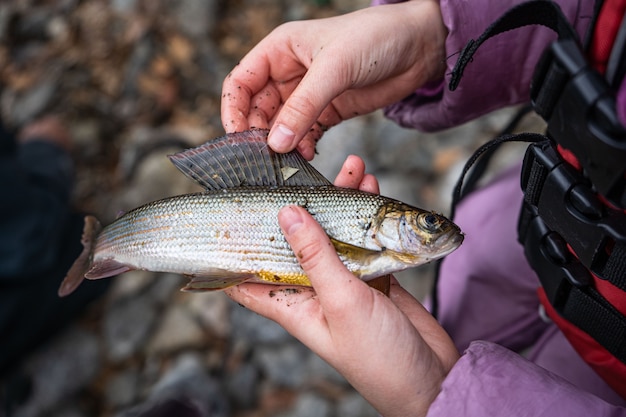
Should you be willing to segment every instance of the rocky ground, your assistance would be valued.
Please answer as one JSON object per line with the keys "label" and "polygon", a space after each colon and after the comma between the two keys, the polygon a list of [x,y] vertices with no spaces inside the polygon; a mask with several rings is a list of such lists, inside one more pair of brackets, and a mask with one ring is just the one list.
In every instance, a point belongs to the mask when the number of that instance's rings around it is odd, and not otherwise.
{"label": "rocky ground", "polygon": [[[198,189],[171,166],[164,155],[222,134],[219,112],[220,81],[250,47],[282,21],[329,16],[367,6],[364,0],[306,0],[292,1],[250,0],[221,1],[215,0],[113,0],[109,2],[93,0],[16,0],[0,3],[0,108],[4,121],[18,128],[42,114],[58,113],[71,127],[78,176],[74,197],[78,209],[95,214],[106,224],[120,212],[155,199]],[[376,412],[328,365],[275,324],[236,305],[221,293],[189,294],[178,291],[185,279],[175,275],[133,271],[118,278],[108,294],[70,327],[24,363],[24,373],[33,379],[30,393],[12,416],[34,417],[135,416],[152,405],[173,398],[188,398],[210,415],[239,417],[376,416]],[[464,126],[431,136],[397,127],[377,113],[354,119],[330,130],[320,144],[315,166],[332,178],[347,154],[360,154],[380,180],[382,193],[424,207],[447,213],[452,185],[469,153],[505,125],[512,111],[504,110]],[[432,269],[428,266],[401,274],[401,281],[420,298],[428,291]],[[518,150],[497,159],[500,166],[509,163]]]}

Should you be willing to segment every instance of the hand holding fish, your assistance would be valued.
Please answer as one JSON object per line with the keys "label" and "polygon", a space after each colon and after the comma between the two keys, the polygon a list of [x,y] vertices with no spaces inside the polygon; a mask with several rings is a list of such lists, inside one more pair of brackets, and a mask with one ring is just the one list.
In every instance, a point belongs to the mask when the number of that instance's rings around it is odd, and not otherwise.
{"label": "hand holding fish", "polygon": [[[393,279],[389,298],[369,287],[347,270],[339,259],[330,241],[322,229],[306,211],[298,207],[291,206],[283,209],[279,215],[279,222],[287,239],[315,289],[246,284],[226,289],[228,295],[241,304],[277,322],[332,365],[385,417],[425,415],[431,403],[437,395],[442,381],[458,358],[458,353],[448,335],[422,306]],[[375,178],[364,174],[363,162],[358,158],[352,157],[347,160],[335,183],[336,185],[358,187],[363,191],[377,192],[378,188]]]}
{"label": "hand holding fish", "polygon": [[[267,147],[267,131],[258,129],[224,136],[170,157],[176,167],[206,188],[205,192],[171,197],[149,203],[128,212],[104,228],[93,216],[86,216],[82,241],[83,251],[72,266],[59,290],[61,296],[68,296],[85,279],[107,278],[134,269],[181,273],[191,278],[184,290],[193,292],[230,289],[230,296],[244,305],[277,321],[343,373],[366,398],[387,415],[406,415],[405,410],[424,413],[437,393],[441,381],[458,355],[443,330],[419,303],[394,282],[388,298],[364,282],[445,256],[461,244],[463,236],[458,227],[442,216],[378,195],[378,183],[372,175],[365,175],[364,161],[354,156],[347,160],[334,186],[295,151],[277,155]],[[423,394],[410,401],[405,400],[416,392]],[[246,284],[258,282],[272,284],[251,286]]]}
{"label": "hand holding fish", "polygon": [[149,203],[128,212],[104,228],[93,216],[86,216],[82,239],[83,250],[70,269],[59,290],[61,296],[69,295],[85,279],[107,278],[134,269],[179,273],[191,278],[184,291],[216,291],[246,282],[267,282],[275,284],[310,285],[309,280],[283,235],[277,221],[280,207],[297,205],[307,209],[324,228],[345,265],[357,277],[367,281],[437,259],[455,250],[462,243],[463,235],[457,226],[439,214],[421,209],[369,192],[335,186],[295,151],[278,155],[267,147],[267,130],[256,129],[227,135],[207,142],[203,145],[170,156],[171,162],[186,175],[203,186],[206,192],[171,197]]}
{"label": "hand holding fish", "polygon": [[310,161],[314,155],[315,143],[326,129],[354,116],[365,114],[402,99],[426,82],[442,78],[445,69],[444,54],[445,29],[437,1],[422,0],[370,8],[341,16],[318,20],[291,22],[277,28],[246,55],[223,82],[221,117],[226,132],[238,132],[252,127],[265,128],[272,126],[268,141],[271,148],[278,152],[287,152],[297,147],[301,154]]}

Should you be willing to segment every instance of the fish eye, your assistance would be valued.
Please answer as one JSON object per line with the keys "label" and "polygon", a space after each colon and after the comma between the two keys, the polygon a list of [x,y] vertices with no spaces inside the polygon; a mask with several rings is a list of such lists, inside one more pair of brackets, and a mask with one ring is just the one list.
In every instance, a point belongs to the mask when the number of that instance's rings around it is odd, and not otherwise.
{"label": "fish eye", "polygon": [[438,231],[440,227],[441,223],[439,219],[435,214],[431,213],[423,213],[418,216],[417,221],[418,226],[423,230],[427,232],[433,233]]}

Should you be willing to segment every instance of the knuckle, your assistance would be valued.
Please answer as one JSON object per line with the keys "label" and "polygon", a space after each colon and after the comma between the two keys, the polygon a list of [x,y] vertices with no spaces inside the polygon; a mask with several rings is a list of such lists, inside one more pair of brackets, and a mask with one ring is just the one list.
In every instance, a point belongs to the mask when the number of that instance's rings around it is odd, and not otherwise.
{"label": "knuckle", "polygon": [[299,243],[301,244],[295,249],[296,256],[300,264],[305,271],[312,271],[318,268],[323,258],[324,249],[323,242],[319,240],[308,240]]}
{"label": "knuckle", "polygon": [[318,115],[320,111],[319,106],[316,102],[306,95],[294,94],[289,99],[288,106],[283,109],[287,112],[286,116],[294,120],[314,120]]}

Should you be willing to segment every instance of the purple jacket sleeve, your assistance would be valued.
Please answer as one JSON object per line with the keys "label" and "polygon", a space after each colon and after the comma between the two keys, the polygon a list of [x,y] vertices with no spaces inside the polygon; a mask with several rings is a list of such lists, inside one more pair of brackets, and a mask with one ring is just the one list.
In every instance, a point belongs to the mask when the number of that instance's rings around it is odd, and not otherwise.
{"label": "purple jacket sleeve", "polygon": [[[499,108],[528,101],[530,80],[536,63],[547,44],[556,38],[555,32],[541,26],[529,26],[501,34],[488,40],[479,49],[466,69],[458,87],[453,93],[447,89],[451,72],[460,51],[470,39],[476,39],[490,24],[511,7],[522,2],[521,0],[440,0],[444,23],[449,32],[446,40],[447,70],[444,80],[424,87],[405,99],[386,108],[384,114],[401,125],[425,131],[433,131],[458,125]],[[579,35],[583,37],[593,14],[593,1],[575,0],[558,0],[565,15],[574,25]],[[373,4],[394,3],[398,0],[374,0]]]}
{"label": "purple jacket sleeve", "polygon": [[583,392],[572,385],[511,351],[493,343],[479,341],[472,343],[444,381],[441,392],[429,409],[427,417],[468,416],[478,416],[482,417],[499,416],[567,417],[571,416],[626,417],[626,409],[613,406],[588,393]]}
{"label": "purple jacket sleeve", "polygon": [[[449,32],[446,42],[446,53],[449,58],[445,79],[420,89],[405,99],[385,109],[387,116],[404,126],[432,131],[457,125],[504,106],[528,101],[530,80],[536,63],[547,44],[557,37],[551,30],[538,26],[527,27],[498,35],[484,43],[467,67],[459,87],[453,93],[446,88],[458,53],[469,39],[476,39],[485,28],[511,7],[523,0],[502,0],[494,3],[483,0],[441,0],[442,17]],[[471,344],[443,382],[442,390],[429,410],[428,417],[521,416],[545,416],[556,417],[576,415],[615,417],[626,417],[626,409],[614,406],[584,391],[506,348],[489,342],[477,341]],[[580,36],[584,36],[593,14],[593,1],[575,0],[558,0],[563,12],[574,25]],[[618,95],[619,111],[626,111],[626,80]],[[398,0],[374,0],[374,4],[390,3]]]}

